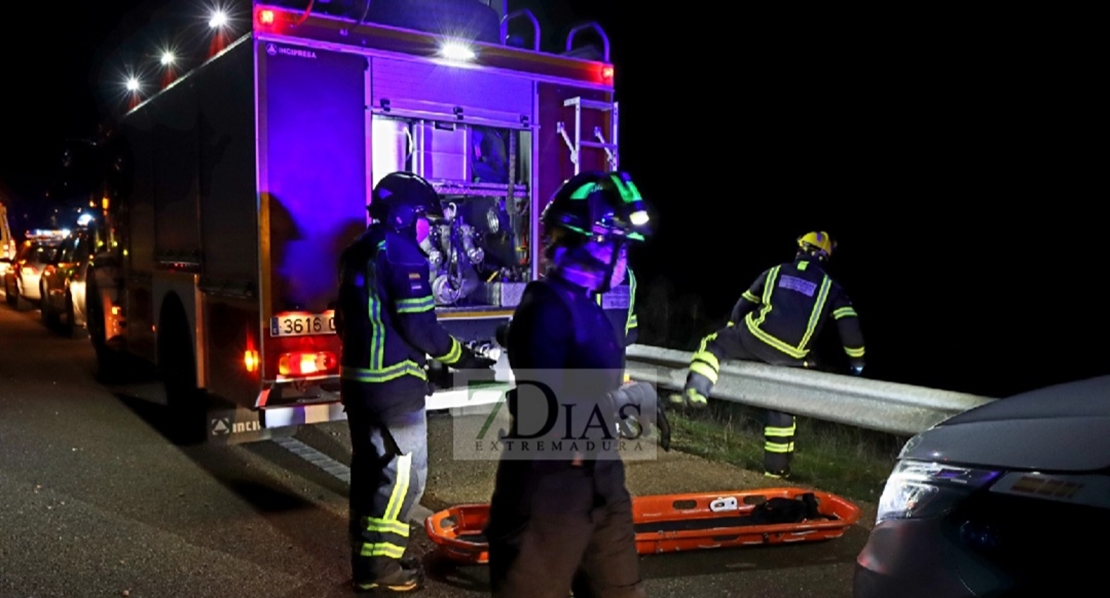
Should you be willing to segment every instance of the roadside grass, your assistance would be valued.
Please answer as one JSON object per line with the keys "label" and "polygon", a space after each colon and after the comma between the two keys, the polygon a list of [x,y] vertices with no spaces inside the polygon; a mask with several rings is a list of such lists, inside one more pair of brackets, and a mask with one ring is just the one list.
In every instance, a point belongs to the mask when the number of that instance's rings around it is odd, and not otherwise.
{"label": "roadside grass", "polygon": [[[824,421],[798,417],[791,481],[836,494],[850,500],[877,502],[899,451],[908,438]],[[763,443],[763,410],[735,403],[713,400],[705,411],[685,412],[669,411],[668,415],[672,428],[672,449],[724,462],[762,473]]]}

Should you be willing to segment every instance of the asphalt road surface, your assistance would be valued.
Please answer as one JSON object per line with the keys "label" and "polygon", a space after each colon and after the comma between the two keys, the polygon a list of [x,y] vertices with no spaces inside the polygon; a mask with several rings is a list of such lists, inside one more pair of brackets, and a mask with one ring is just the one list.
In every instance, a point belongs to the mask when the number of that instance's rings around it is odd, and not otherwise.
{"label": "asphalt road surface", "polygon": [[[350,596],[346,523],[348,434],[343,421],[291,431],[287,437],[241,445],[174,446],[164,435],[164,415],[157,380],[140,381],[125,387],[105,387],[92,378],[94,356],[88,341],[62,338],[43,327],[37,311],[17,312],[0,304],[0,598],[166,597],[305,598]],[[650,597],[849,598],[853,564],[874,518],[874,505],[861,505],[862,517],[843,537],[825,542],[709,550],[641,557]],[[420,595],[432,598],[489,596],[484,566],[454,566],[437,555],[419,523],[426,514],[454,504],[489,500],[494,461],[455,461],[452,450],[453,419],[445,415],[430,419],[431,464],[428,490],[413,527],[414,549],[422,555],[432,579]],[[766,479],[754,473],[680,454],[668,453],[656,460],[629,462],[628,483],[634,494],[741,490],[768,486]]]}

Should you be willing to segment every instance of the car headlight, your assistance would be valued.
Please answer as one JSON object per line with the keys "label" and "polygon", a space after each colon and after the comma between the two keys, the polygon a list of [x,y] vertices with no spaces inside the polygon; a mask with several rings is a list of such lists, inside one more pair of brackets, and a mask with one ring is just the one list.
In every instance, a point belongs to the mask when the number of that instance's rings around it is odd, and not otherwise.
{"label": "car headlight", "polygon": [[876,524],[892,519],[921,518],[931,517],[943,514],[955,503],[975,489],[981,488],[999,475],[998,471],[955,466],[941,463],[909,460],[901,460],[896,465],[886,484],[878,505]]}

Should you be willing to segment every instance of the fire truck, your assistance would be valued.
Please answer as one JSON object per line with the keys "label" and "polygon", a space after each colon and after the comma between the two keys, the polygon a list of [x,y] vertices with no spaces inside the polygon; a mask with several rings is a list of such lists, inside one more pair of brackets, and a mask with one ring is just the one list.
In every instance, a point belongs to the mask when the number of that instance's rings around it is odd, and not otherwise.
{"label": "fire truck", "polygon": [[[104,244],[91,263],[88,328],[102,375],[121,375],[136,358],[158,367],[175,430],[185,439],[234,443],[268,439],[280,429],[346,418],[338,397],[339,340],[334,331],[338,255],[367,225],[372,186],[391,171],[409,171],[427,178],[442,197],[446,216],[424,243],[438,318],[455,337],[495,356],[497,327],[509,320],[526,284],[542,273],[540,213],[559,185],[580,170],[617,168],[618,115],[607,35],[596,22],[573,26],[558,51],[541,50],[540,22],[531,11],[475,0],[334,2],[275,0],[250,4],[247,31],[215,40],[199,66],[163,80],[157,92],[134,100],[114,124],[103,144],[110,152],[104,195]],[[451,372],[441,366],[427,403],[430,410],[465,406],[473,397],[452,383]]]}

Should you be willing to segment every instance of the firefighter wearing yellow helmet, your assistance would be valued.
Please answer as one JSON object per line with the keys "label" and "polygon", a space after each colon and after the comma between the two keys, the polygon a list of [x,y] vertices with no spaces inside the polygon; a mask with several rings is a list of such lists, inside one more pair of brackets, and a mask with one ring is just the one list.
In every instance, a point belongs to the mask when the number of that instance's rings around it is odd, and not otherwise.
{"label": "firefighter wearing yellow helmet", "polygon": [[825,261],[832,256],[833,251],[835,248],[835,243],[828,233],[821,231],[819,232],[810,232],[798,238],[797,242],[800,250],[816,257],[822,261]]}
{"label": "firefighter wearing yellow helmet", "polygon": [[[727,359],[755,360],[774,365],[815,368],[819,365],[811,350],[830,316],[834,319],[852,374],[861,375],[864,367],[864,341],[855,309],[843,288],[826,273],[825,266],[836,248],[836,243],[826,231],[813,231],[797,237],[798,248],[794,260],[771,267],[761,273],[735,304],[727,326],[705,337],[693,355],[683,393],[670,396],[673,405],[697,408],[705,407],[712,387],[717,383],[721,361]],[[788,478],[793,454],[796,418],[791,414],[770,410],[766,414],[764,464],[766,476]]]}

